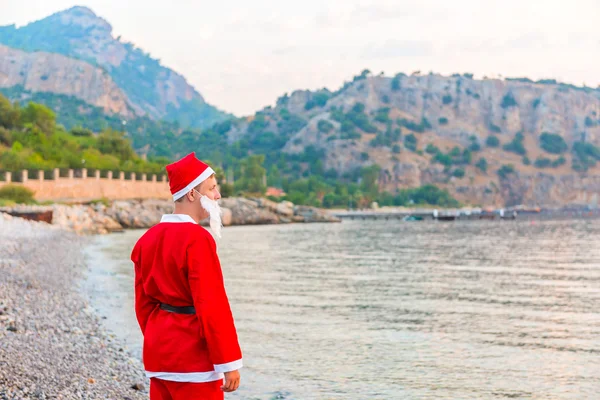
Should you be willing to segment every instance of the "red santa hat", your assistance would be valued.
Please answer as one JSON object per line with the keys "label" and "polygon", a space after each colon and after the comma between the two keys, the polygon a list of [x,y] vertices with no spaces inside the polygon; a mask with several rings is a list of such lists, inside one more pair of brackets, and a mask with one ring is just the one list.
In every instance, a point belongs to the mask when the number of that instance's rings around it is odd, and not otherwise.
{"label": "red santa hat", "polygon": [[183,158],[173,163],[166,166],[169,180],[170,188],[174,201],[178,200],[190,191],[215,173],[211,167],[196,158],[195,153],[192,152]]}

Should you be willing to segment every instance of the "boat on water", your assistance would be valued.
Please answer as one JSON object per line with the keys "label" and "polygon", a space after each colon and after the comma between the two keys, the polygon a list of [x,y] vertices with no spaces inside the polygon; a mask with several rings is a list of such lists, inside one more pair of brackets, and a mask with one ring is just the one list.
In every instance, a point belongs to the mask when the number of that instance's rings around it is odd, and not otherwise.
{"label": "boat on water", "polygon": [[404,217],[401,219],[404,221],[421,221],[424,219],[423,216],[417,215],[408,215]]}

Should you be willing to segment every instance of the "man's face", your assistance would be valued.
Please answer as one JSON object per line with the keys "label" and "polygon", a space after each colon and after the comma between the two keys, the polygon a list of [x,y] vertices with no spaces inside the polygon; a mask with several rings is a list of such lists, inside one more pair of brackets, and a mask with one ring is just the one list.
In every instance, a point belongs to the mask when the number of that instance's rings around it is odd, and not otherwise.
{"label": "man's face", "polygon": [[200,192],[207,197],[212,200],[220,200],[221,196],[217,187],[217,181],[214,175],[202,183],[200,187]]}

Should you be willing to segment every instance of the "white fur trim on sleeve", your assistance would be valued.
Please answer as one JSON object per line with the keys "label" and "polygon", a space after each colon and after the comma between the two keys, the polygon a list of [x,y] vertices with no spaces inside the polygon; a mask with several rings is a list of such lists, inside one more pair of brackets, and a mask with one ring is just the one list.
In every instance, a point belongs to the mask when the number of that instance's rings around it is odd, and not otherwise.
{"label": "white fur trim on sleeve", "polygon": [[243,367],[243,363],[241,359],[235,361],[224,364],[215,364],[214,367],[215,372],[222,373],[233,371],[237,370]]}

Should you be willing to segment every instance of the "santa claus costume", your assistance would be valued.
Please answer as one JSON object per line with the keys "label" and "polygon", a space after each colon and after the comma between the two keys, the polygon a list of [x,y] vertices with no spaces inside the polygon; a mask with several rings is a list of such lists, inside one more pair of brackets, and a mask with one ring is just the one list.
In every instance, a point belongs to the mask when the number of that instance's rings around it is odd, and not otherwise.
{"label": "santa claus costume", "polygon": [[[184,214],[169,214],[163,216],[160,223],[149,229],[134,246],[131,257],[135,267],[135,312],[144,337],[143,358],[146,375],[151,379],[150,400],[173,399],[224,399],[224,394],[221,389],[223,373],[234,371],[242,367],[242,356],[232,315],[224,286],[222,273],[214,239],[206,229],[197,224],[191,216]],[[211,168],[199,160],[193,153],[166,167],[174,200],[181,198],[215,173]]]}

